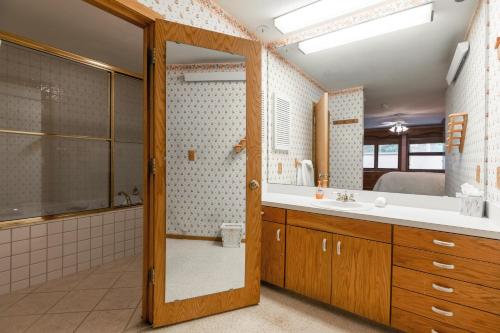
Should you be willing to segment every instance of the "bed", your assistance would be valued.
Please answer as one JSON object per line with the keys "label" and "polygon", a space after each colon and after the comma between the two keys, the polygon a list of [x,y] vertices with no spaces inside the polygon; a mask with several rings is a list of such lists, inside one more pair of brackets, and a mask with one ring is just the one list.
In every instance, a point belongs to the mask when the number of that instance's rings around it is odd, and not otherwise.
{"label": "bed", "polygon": [[381,176],[376,183],[372,191],[400,193],[425,195],[445,196],[445,173],[427,172],[390,172]]}

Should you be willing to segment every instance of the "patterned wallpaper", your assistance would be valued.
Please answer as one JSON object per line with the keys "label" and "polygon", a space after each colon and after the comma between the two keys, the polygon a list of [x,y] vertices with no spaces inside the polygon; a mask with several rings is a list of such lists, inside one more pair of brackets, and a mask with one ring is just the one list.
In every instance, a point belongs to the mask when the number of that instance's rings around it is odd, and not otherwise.
{"label": "patterned wallpaper", "polygon": [[[246,190],[246,150],[236,155],[232,148],[245,136],[246,122],[246,85],[244,81],[185,82],[182,75],[191,69],[169,68],[167,72],[167,102],[169,110],[167,117],[167,205],[168,233],[213,237],[220,236],[220,225],[225,222],[245,222]],[[191,148],[197,152],[195,161],[188,161],[188,152]],[[242,70],[242,67],[227,70]],[[202,69],[194,69],[198,72]]]}
{"label": "patterned wallpaper", "polygon": [[251,35],[232,21],[220,13],[216,13],[215,10],[208,5],[209,1],[193,0],[137,0],[141,3],[151,8],[163,16],[167,20],[196,27],[219,32],[240,37],[251,38]]}
{"label": "patterned wallpaper", "polygon": [[[312,131],[313,103],[319,100],[323,91],[300,75],[298,72],[291,70],[289,66],[271,53],[268,51],[267,63],[268,83],[268,98],[267,102],[268,112],[267,123],[268,135],[268,179],[269,183],[291,184],[296,184],[296,169],[294,164],[294,160],[312,159]],[[290,148],[288,152],[280,151],[273,150],[273,117],[274,99],[275,93],[290,101],[291,106],[290,113]],[[282,163],[282,174],[278,174],[278,163]]]}
{"label": "patterned wallpaper", "polygon": [[[447,195],[453,196],[460,191],[460,185],[466,182],[484,189],[485,181],[484,177],[485,165],[485,137],[486,121],[485,117],[486,85],[485,77],[486,43],[486,4],[483,2],[471,27],[469,35],[470,50],[457,80],[448,87],[446,94],[446,113],[468,112],[468,123],[463,154],[454,148],[451,153],[446,153],[446,167],[445,188]],[[481,167],[482,174],[480,184],[476,182],[476,165]]]}
{"label": "patterned wallpaper", "polygon": [[[329,176],[330,182],[329,186],[342,189],[352,189],[361,190],[363,187],[363,174],[362,155],[364,132],[364,93],[362,88],[335,94],[330,94],[328,105],[330,116],[330,167]],[[354,124],[333,125],[334,120],[359,119],[359,122]]]}
{"label": "patterned wallpaper", "polygon": [[500,206],[500,188],[497,187],[497,172],[497,168],[500,168],[500,59],[498,58],[497,51],[494,47],[496,40],[500,35],[500,0],[489,0],[489,7],[489,60],[488,83],[489,84],[488,107],[488,121],[487,125],[488,131],[488,200]]}

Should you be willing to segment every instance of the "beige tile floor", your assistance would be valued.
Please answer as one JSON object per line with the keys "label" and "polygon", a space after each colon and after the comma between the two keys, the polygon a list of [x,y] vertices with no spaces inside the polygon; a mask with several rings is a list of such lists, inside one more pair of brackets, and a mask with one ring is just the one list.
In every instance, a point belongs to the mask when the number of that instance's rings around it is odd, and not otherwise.
{"label": "beige tile floor", "polygon": [[280,289],[263,286],[260,305],[250,307],[163,328],[153,329],[141,321],[140,315],[141,257],[131,257],[98,267],[93,270],[76,274],[60,280],[56,280],[13,294],[0,296],[0,332],[16,333],[21,332],[37,333],[86,332],[110,333],[117,332],[213,333],[286,333],[375,333],[390,332],[388,328],[378,326],[353,316],[292,294]]}
{"label": "beige tile floor", "polygon": [[140,318],[140,309],[142,270],[142,257],[128,257],[97,267],[90,271],[83,272],[37,286],[8,295],[0,295],[0,332],[12,333],[23,332],[37,333],[82,332],[103,332],[108,333],[123,332],[129,329],[136,332],[138,328],[149,327],[142,324]]}

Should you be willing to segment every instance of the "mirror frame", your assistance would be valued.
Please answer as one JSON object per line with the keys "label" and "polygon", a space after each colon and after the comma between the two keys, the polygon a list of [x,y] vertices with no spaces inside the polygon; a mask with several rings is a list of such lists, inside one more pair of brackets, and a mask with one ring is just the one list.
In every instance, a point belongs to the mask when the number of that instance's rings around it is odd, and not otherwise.
{"label": "mirror frame", "polygon": [[[261,188],[251,190],[249,185],[252,180],[261,181],[262,156],[261,145],[261,44],[258,42],[163,20],[156,20],[149,36],[152,43],[154,64],[151,69],[150,94],[152,99],[153,113],[148,127],[153,161],[150,165],[153,180],[148,184],[149,204],[152,214],[152,227],[149,231],[149,267],[154,269],[154,278],[150,278],[149,284],[152,289],[152,321],[153,327],[168,325],[252,305],[258,304],[260,297],[260,274]],[[175,42],[240,55],[246,57],[246,155],[246,191],[245,286],[241,288],[169,303],[165,303],[166,275],[166,172],[166,113],[168,109],[166,103],[166,46],[167,41]]]}

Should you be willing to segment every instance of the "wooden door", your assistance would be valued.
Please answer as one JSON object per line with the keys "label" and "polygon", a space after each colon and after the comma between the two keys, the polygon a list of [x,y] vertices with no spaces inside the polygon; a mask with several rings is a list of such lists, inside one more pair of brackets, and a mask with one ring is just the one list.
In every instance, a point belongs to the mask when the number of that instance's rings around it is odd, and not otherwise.
{"label": "wooden door", "polygon": [[[258,304],[260,297],[260,282],[261,190],[259,186],[261,178],[261,46],[258,42],[162,20],[157,20],[149,30],[149,37],[153,47],[150,51],[152,63],[150,67],[151,76],[149,97],[152,103],[152,117],[147,126],[147,132],[150,136],[152,150],[149,154],[149,168],[151,181],[147,184],[149,209],[151,213],[151,227],[148,233],[148,244],[150,251],[149,289],[152,290],[152,315],[150,319],[154,327],[168,325],[252,305]],[[246,230],[245,237],[244,287],[177,301],[166,301],[166,248],[167,213],[166,168],[168,161],[166,134],[166,120],[170,105],[167,105],[167,63],[166,58],[167,42],[172,42],[239,55],[245,58],[246,86],[246,123],[245,136],[246,140],[245,197],[245,226]],[[227,205],[234,204],[228,201]]]}
{"label": "wooden door", "polygon": [[267,221],[262,221],[261,246],[261,251],[262,255],[261,266],[261,280],[280,287],[284,287],[285,269],[285,247],[286,237],[285,226],[286,225]]}
{"label": "wooden door", "polygon": [[331,289],[331,278],[332,234],[293,226],[287,226],[286,262],[285,287],[290,290],[306,296],[326,303],[330,303]]}
{"label": "wooden door", "polygon": [[338,307],[384,324],[389,324],[391,271],[391,245],[379,242],[335,234],[333,237],[334,249],[332,257],[332,287],[331,304]]}
{"label": "wooden door", "polygon": [[320,100],[314,104],[314,150],[315,154],[314,159],[316,184],[321,180],[326,188],[328,187],[329,177],[329,123],[328,100],[328,93],[324,93]]}

